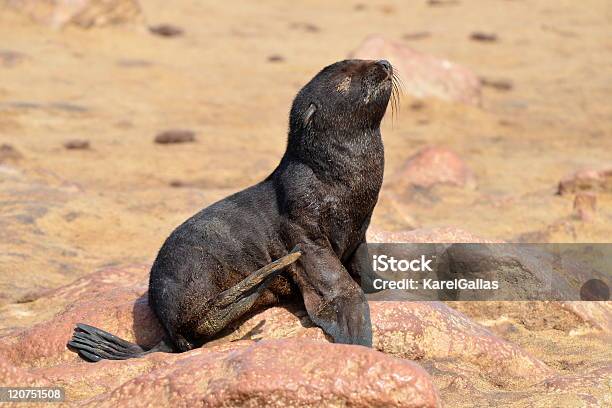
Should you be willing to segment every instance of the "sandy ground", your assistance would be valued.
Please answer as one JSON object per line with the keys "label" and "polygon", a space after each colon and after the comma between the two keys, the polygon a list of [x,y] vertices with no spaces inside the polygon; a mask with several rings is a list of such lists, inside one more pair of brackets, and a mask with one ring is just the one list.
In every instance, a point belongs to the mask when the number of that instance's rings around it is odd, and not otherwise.
{"label": "sandy ground", "polygon": [[[467,66],[479,75],[513,82],[511,91],[484,88],[482,108],[429,100],[414,110],[410,96],[404,96],[399,118],[383,121],[387,175],[392,175],[409,156],[427,144],[453,148],[475,172],[476,189],[441,187],[410,197],[385,184],[373,225],[394,230],[418,227],[457,226],[481,236],[505,240],[529,239],[554,242],[609,242],[612,230],[612,195],[599,194],[596,219],[586,224],[571,217],[573,196],[555,196],[557,182],[565,175],[583,167],[598,168],[612,165],[612,4],[607,0],[494,0],[465,0],[445,6],[431,7],[426,1],[311,2],[219,2],[142,0],[147,24],[170,23],[183,28],[185,35],[169,39],[152,35],[143,27],[113,27],[85,30],[74,27],[54,31],[8,12],[0,12],[0,51],[16,56],[0,65],[0,144],[11,144],[19,157],[2,159],[0,171],[0,333],[40,321],[58,311],[30,311],[20,305],[41,291],[74,281],[79,276],[106,265],[151,262],[164,239],[173,228],[197,210],[268,175],[284,152],[289,106],[297,90],[325,65],[344,58],[368,35],[379,33],[421,50]],[[196,131],[197,142],[179,145],[154,144],[155,134],[171,127]],[[554,351],[557,334],[528,330],[524,336],[513,333],[529,349],[545,342]],[[495,32],[499,41],[488,43],[469,40],[472,31]],[[71,139],[87,139],[92,147],[87,150],[66,150],[62,144]],[[405,39],[405,34],[429,32],[421,39]],[[598,344],[592,358],[603,358]],[[282,56],[282,62],[268,61],[272,55]]]}

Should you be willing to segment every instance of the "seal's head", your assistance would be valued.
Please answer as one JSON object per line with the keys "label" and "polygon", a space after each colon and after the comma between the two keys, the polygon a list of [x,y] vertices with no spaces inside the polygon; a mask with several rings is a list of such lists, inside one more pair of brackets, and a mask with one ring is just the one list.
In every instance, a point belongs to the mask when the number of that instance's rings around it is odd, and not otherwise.
{"label": "seal's head", "polygon": [[300,91],[293,102],[290,118],[290,134],[300,134],[305,131],[313,131],[317,133],[344,133],[378,128],[383,117],[392,94],[395,89],[393,66],[386,60],[373,61],[369,60],[344,60],[328,66],[321,71],[307,84]]}

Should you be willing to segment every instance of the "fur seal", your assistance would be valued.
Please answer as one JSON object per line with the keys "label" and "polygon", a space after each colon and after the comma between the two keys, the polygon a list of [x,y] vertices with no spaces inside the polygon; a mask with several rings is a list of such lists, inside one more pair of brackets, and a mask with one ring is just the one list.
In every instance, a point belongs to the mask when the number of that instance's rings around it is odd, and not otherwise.
{"label": "fur seal", "polygon": [[166,331],[166,337],[160,344],[148,350],[92,326],[78,323],[68,346],[90,361],[134,358],[153,352],[183,352],[200,346],[248,311],[301,296],[309,318],[336,342],[372,346],[372,335],[368,304],[359,282],[370,262],[360,260],[357,248],[366,241],[366,231],[383,181],[384,155],[380,124],[395,88],[393,69],[389,61],[345,60],[327,66],[299,91],[292,104],[286,152],[275,170],[263,181],[207,207],[176,228],[163,244],[151,269],[148,295],[150,304]]}

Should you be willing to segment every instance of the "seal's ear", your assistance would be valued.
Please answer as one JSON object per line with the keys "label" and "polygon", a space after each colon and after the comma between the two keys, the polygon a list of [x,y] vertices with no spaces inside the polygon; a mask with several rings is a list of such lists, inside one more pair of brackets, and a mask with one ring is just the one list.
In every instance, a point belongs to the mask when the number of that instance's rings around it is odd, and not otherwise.
{"label": "seal's ear", "polygon": [[317,109],[316,105],[313,103],[311,103],[306,111],[304,115],[303,121],[304,127],[307,127],[311,123],[313,116]]}

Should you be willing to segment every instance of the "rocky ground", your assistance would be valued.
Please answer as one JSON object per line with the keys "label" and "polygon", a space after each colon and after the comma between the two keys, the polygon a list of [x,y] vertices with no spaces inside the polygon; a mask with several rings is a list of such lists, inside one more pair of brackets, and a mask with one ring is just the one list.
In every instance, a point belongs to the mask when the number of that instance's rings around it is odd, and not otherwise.
{"label": "rocky ground", "polygon": [[85,321],[144,344],[156,341],[160,332],[144,300],[147,268],[168,232],[197,210],[268,175],[284,151],[289,104],[298,89],[324,65],[351,55],[370,58],[387,57],[399,70],[405,86],[399,112],[382,123],[387,158],[385,182],[373,222],[373,233],[392,241],[397,236],[415,241],[472,240],[539,242],[609,242],[612,229],[612,84],[607,67],[612,65],[612,9],[607,0],[567,1],[476,0],[400,2],[389,1],[292,4],[280,1],[225,3],[193,1],[58,1],[0,0],[0,327],[0,384],[61,384],[75,405],[117,404],[136,394],[143,406],[185,397],[184,407],[194,404],[317,405],[323,400],[340,406],[348,400],[355,406],[611,406],[611,307],[609,303],[408,303],[372,302],[376,351],[329,344],[297,307],[272,309],[245,320],[236,330],[201,350],[181,355],[156,355],[128,362],[83,363],[64,347],[75,321]]}
{"label": "rocky ground", "polygon": [[370,302],[376,351],[361,347],[330,344],[320,329],[313,326],[299,305],[272,308],[245,319],[202,348],[181,354],[152,354],[140,359],[86,363],[66,347],[66,341],[76,322],[85,322],[108,330],[126,339],[149,347],[160,340],[162,332],[146,301],[147,265],[99,270],[22,306],[36,316],[50,310],[60,310],[55,316],[24,330],[12,330],[0,339],[0,378],[5,385],[64,386],[72,406],[195,406],[334,406],[435,407],[439,406],[580,407],[609,406],[612,368],[609,362],[612,314],[609,302],[473,302],[445,304],[441,302]]}

